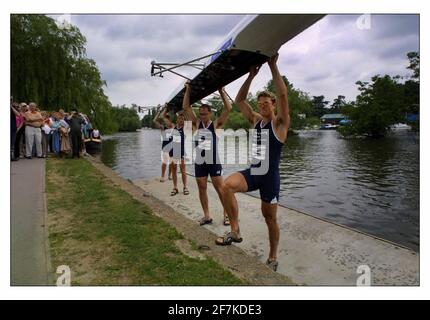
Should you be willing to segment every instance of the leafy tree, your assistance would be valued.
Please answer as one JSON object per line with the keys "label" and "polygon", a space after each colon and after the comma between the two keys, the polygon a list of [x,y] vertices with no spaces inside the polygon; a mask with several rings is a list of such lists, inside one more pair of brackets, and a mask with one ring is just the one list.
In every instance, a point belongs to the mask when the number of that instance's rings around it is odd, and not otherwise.
{"label": "leafy tree", "polygon": [[75,107],[90,116],[94,126],[106,133],[115,131],[119,127],[113,121],[111,113],[113,107],[104,92],[106,83],[102,78],[95,61],[86,57],[85,38],[76,26],[71,25],[66,28],[59,28],[53,19],[46,15],[11,15],[11,94],[16,101],[37,102],[41,109],[50,110],[57,110],[61,108],[68,112]]}
{"label": "leafy tree", "polygon": [[378,75],[373,77],[371,83],[359,81],[356,83],[359,87],[360,94],[357,96],[355,104],[344,107],[342,111],[352,122],[351,126],[339,130],[343,135],[365,135],[371,137],[384,137],[389,130],[390,126],[403,120],[405,115],[404,94],[404,86],[399,81],[398,77],[391,77],[387,75],[383,77]]}
{"label": "leafy tree", "polygon": [[420,57],[418,52],[410,52],[406,54],[409,60],[409,65],[407,68],[413,71],[412,79],[419,81],[420,73]]}
{"label": "leafy tree", "polygon": [[328,109],[326,107],[329,102],[324,100],[326,98],[322,95],[320,96],[313,96],[312,100],[311,102],[313,106],[313,110],[312,115],[317,117],[319,118],[323,116],[324,114],[328,113]]}
{"label": "leafy tree", "polygon": [[141,128],[141,122],[139,118],[138,114],[136,110],[132,108],[128,108],[124,105],[120,106],[118,106],[113,108],[113,118],[115,122],[119,124],[118,130],[121,131],[135,131],[140,128]]}
{"label": "leafy tree", "polygon": [[[409,64],[408,69],[412,70],[413,73],[409,80],[406,81],[404,85],[405,87],[405,103],[407,107],[407,114],[420,114],[420,100],[419,96],[420,82],[419,75],[420,77],[420,58],[418,52],[408,52],[407,56],[409,60]],[[419,120],[417,121],[409,123],[414,130],[418,130],[419,126]]]}
{"label": "leafy tree", "polygon": [[[294,88],[293,84],[284,76],[282,76],[283,80],[287,87],[288,93],[288,100],[290,112],[290,120],[291,118],[290,128],[294,130],[300,129],[304,128],[307,124],[307,118],[312,116],[312,104],[308,94],[300,90]],[[270,80],[264,89],[276,95],[276,92],[273,80]]]}
{"label": "leafy tree", "polygon": [[224,129],[229,129],[229,128],[234,130],[243,129],[248,129],[252,126],[251,125],[247,119],[243,116],[241,112],[240,112],[235,108],[233,106],[233,109],[229,116],[229,117],[225,125],[224,124]]}
{"label": "leafy tree", "polygon": [[[236,105],[232,102],[232,111],[231,111],[227,121],[224,126],[224,129],[231,129],[235,130],[240,129],[249,129],[250,125],[247,119],[245,119],[241,112],[237,109]],[[211,105],[212,111],[214,118],[220,116],[223,110],[224,106],[221,97],[216,94],[207,100],[209,105]],[[250,95],[250,96],[252,100],[252,95]]]}
{"label": "leafy tree", "polygon": [[407,112],[410,113],[415,114],[419,114],[419,103],[420,105],[419,96],[419,90],[420,86],[419,82],[411,80],[407,80],[404,85],[405,95],[405,103],[407,108]]}
{"label": "leafy tree", "polygon": [[413,71],[411,78],[405,82],[405,102],[408,107],[408,113],[412,113],[419,114],[419,89],[420,85],[419,78],[420,73],[419,58],[419,52],[408,52],[407,56],[409,60],[409,65],[407,68]]}
{"label": "leafy tree", "polygon": [[141,121],[141,125],[142,127],[151,128],[156,128],[156,127],[153,121],[157,113],[158,108],[151,108],[148,112],[148,114],[143,117]]}
{"label": "leafy tree", "polygon": [[341,95],[337,95],[339,96],[335,99],[334,100],[329,111],[329,112],[333,114],[334,113],[341,113],[341,111],[342,107],[346,105],[345,96]]}
{"label": "leafy tree", "polygon": [[151,114],[152,113],[149,113],[142,118],[141,122],[141,126],[147,128],[155,128],[155,125],[153,123],[153,118]]}

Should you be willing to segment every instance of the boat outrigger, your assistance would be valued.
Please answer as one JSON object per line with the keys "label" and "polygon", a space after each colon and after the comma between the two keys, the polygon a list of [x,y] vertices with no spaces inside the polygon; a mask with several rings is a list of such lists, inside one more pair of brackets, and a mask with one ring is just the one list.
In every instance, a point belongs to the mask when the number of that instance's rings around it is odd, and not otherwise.
{"label": "boat outrigger", "polygon": [[[171,72],[186,79],[171,96],[166,104],[175,112],[181,110],[184,91],[184,84],[186,80],[190,80],[192,89],[189,102],[194,103],[214,92],[219,88],[232,82],[248,72],[250,66],[266,62],[268,58],[277,53],[281,46],[325,16],[320,14],[300,14],[278,15],[258,15],[246,16],[229,34],[219,47],[211,54],[181,64],[151,62],[151,76],[161,76],[166,72]],[[202,70],[192,80],[172,70],[187,65]],[[204,64],[196,63],[202,59],[207,59]]]}

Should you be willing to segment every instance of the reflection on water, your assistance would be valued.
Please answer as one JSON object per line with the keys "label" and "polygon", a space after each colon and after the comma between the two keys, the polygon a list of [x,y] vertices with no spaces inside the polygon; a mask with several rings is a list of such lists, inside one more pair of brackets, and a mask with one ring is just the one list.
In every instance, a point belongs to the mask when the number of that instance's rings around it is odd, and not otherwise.
{"label": "reflection on water", "polygon": [[[406,131],[397,132],[384,139],[371,140],[365,139],[341,139],[336,131],[301,131],[298,136],[289,136],[283,149],[280,166],[281,180],[281,188],[280,203],[286,206],[298,209],[329,220],[361,230],[404,245],[418,251],[419,247],[419,134]],[[133,180],[158,176],[160,172],[160,153],[161,145],[159,130],[143,130],[135,133],[120,133],[105,138],[101,156],[102,161],[113,168],[122,176]],[[244,165],[224,165],[225,172],[229,173],[247,167]],[[188,166],[188,172],[194,173],[193,166]],[[251,194],[258,196],[258,191]]]}
{"label": "reflection on water", "polygon": [[[101,160],[107,165],[111,167],[123,177],[132,180],[154,177],[160,174],[161,156],[160,158],[161,142],[159,130],[143,130],[136,132],[119,133],[111,136],[104,136]],[[108,147],[104,148],[107,143]]]}
{"label": "reflection on water", "polygon": [[101,157],[102,162],[108,166],[112,168],[116,168],[117,162],[117,154],[116,150],[117,148],[118,140],[114,139],[104,139],[103,142]]}
{"label": "reflection on water", "polygon": [[328,219],[396,242],[417,250],[419,246],[419,140],[417,134],[404,131],[379,140],[358,139],[342,140],[335,131],[310,131],[290,138],[285,146],[281,163],[283,204],[309,212],[316,216]]}

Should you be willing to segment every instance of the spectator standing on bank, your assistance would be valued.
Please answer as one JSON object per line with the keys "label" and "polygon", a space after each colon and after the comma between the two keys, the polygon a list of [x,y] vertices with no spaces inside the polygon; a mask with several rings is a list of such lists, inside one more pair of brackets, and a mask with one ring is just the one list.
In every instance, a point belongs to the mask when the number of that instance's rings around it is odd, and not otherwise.
{"label": "spectator standing on bank", "polygon": [[42,135],[42,157],[46,158],[48,154],[49,137],[51,132],[51,125],[50,121],[49,114],[45,112],[45,113],[42,114],[44,119],[42,129],[41,127]]}
{"label": "spectator standing on bank", "polygon": [[61,134],[59,130],[60,128],[60,121],[59,121],[62,116],[59,112],[53,112],[51,116],[51,126],[52,144],[51,142],[52,148],[52,152],[56,154],[58,156],[60,156],[61,148]]}
{"label": "spectator standing on bank", "polygon": [[10,113],[11,117],[11,132],[10,149],[11,161],[15,161],[19,160],[19,156],[17,159],[15,156],[14,150],[17,128],[16,116],[20,114],[19,113],[17,109],[18,108],[18,104],[17,103],[13,103],[12,105],[11,103],[11,109]]}
{"label": "spectator standing on bank", "polygon": [[[59,129],[61,140],[61,153],[65,155],[69,155],[71,148],[70,143],[70,139],[69,135],[70,127],[68,123],[66,121],[63,115],[62,114],[61,117],[59,121]],[[64,115],[67,115],[66,112]]]}
{"label": "spectator standing on bank", "polygon": [[25,102],[21,102],[18,109],[20,115],[16,115],[17,131],[15,142],[14,151],[15,158],[19,159],[20,157],[25,155],[25,119],[24,115],[28,110],[27,104]]}
{"label": "spectator standing on bank", "polygon": [[41,128],[43,124],[43,118],[40,112],[36,111],[37,105],[32,101],[29,105],[29,111],[24,114],[26,127],[25,129],[26,147],[26,158],[31,160],[32,156],[32,151],[33,145],[35,142],[37,157],[42,159],[42,146],[41,139],[42,141]]}
{"label": "spectator standing on bank", "polygon": [[72,112],[71,116],[68,118],[70,127],[70,131],[72,146],[72,158],[76,158],[75,157],[79,158],[80,156],[80,152],[82,141],[82,127],[85,123],[85,121],[82,117],[78,112],[77,109],[73,109]]}

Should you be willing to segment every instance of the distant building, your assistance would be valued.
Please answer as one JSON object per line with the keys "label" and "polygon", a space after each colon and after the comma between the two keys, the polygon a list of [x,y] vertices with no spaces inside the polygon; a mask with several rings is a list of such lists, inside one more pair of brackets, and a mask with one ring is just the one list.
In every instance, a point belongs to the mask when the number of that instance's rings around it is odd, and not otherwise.
{"label": "distant building", "polygon": [[409,114],[406,116],[406,120],[409,122],[415,122],[419,121],[419,114]]}
{"label": "distant building", "polygon": [[339,114],[327,114],[323,115],[320,119],[322,123],[327,124],[329,124],[338,125],[340,121],[346,119],[346,116],[338,113]]}

